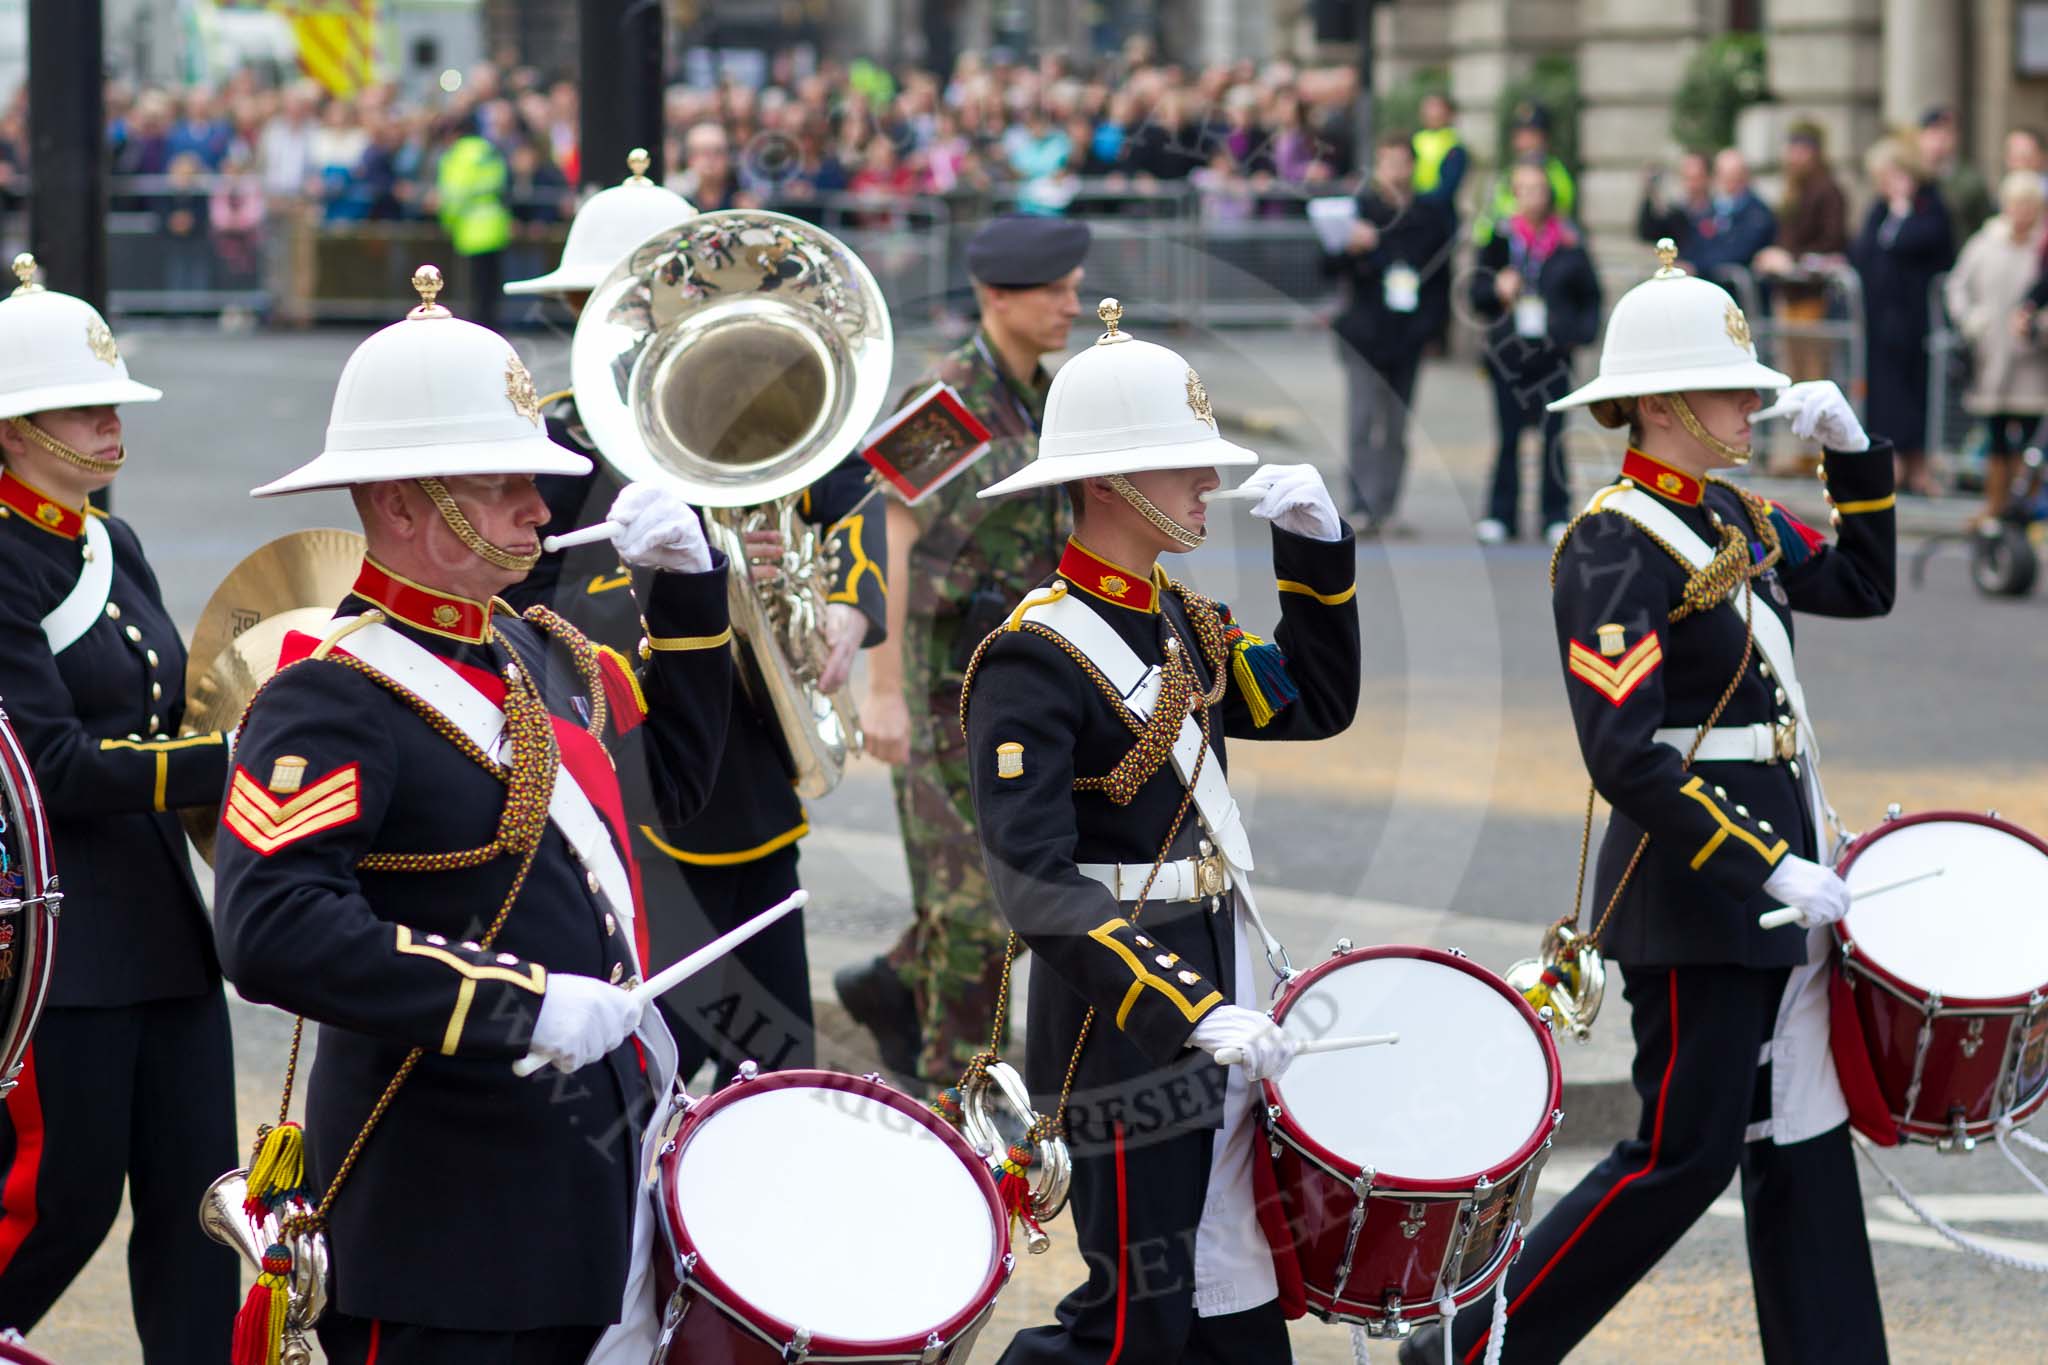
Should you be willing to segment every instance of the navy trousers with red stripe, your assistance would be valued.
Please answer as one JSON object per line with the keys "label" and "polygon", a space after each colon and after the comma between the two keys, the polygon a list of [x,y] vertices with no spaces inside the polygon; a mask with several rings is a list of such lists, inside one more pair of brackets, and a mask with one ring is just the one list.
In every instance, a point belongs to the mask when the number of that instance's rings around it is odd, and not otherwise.
{"label": "navy trousers with red stripe", "polygon": [[240,1304],[238,1255],[204,1236],[197,1219],[198,1200],[209,1183],[240,1161],[235,1134],[232,1045],[225,1001],[217,988],[203,996],[104,1008],[57,1008],[43,1014],[0,1130],[0,1325],[29,1331],[41,1320],[100,1246],[117,1218],[125,1182],[132,1210],[128,1255],[130,1294],[143,1359],[150,1365],[218,1365],[228,1357],[233,1317]]}
{"label": "navy trousers with red stripe", "polygon": [[1056,1324],[1019,1331],[997,1365],[1284,1365],[1291,1359],[1286,1326],[1277,1301],[1237,1314],[1200,1318],[1193,1310],[1195,1234],[1204,1205],[1214,1131],[1199,1131],[1162,1138],[1130,1138],[1121,1131],[1109,1150],[1075,1151],[1071,1204],[1075,1231],[1090,1279],[1056,1306]]}
{"label": "navy trousers with red stripe", "polygon": [[[1773,1365],[1879,1365],[1887,1359],[1882,1317],[1847,1126],[1789,1146],[1743,1140],[1749,1122],[1768,1116],[1770,1075],[1756,1064],[1763,1043],[1770,1038],[1788,971],[1704,965],[1673,968],[1621,968],[1637,1045],[1632,1080],[1644,1104],[1637,1137],[1623,1141],[1536,1225],[1508,1279],[1509,1312],[1503,1360],[1515,1365],[1560,1361],[1695,1222],[1740,1170],[1750,1259],[1764,1358]],[[1476,1307],[1453,1324],[1460,1361],[1482,1358],[1491,1314]]]}

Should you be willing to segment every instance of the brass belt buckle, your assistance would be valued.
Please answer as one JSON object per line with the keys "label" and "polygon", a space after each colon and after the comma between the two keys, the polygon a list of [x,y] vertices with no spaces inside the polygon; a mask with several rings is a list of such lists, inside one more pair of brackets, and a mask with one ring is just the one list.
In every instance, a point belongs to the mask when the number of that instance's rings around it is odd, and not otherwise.
{"label": "brass belt buckle", "polygon": [[1201,855],[1195,860],[1196,872],[1196,899],[1217,897],[1222,895],[1227,888],[1227,872],[1223,858],[1215,852],[1214,846],[1209,840],[1204,840],[1199,844]]}
{"label": "brass belt buckle", "polygon": [[1798,733],[1796,720],[1774,725],[1775,741],[1775,762],[1781,763],[1790,761],[1796,758],[1798,753]]}

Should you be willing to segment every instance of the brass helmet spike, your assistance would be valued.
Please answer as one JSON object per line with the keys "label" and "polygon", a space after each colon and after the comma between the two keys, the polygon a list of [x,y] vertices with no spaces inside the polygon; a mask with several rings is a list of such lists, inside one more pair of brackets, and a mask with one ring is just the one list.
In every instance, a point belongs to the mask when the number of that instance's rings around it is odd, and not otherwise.
{"label": "brass helmet spike", "polygon": [[1668,236],[1658,239],[1654,249],[1661,266],[1654,274],[1652,278],[1660,279],[1681,278],[1686,276],[1686,272],[1677,267],[1678,250],[1673,239]]}
{"label": "brass helmet spike", "polygon": [[649,153],[644,147],[635,147],[628,152],[627,163],[630,174],[622,183],[630,185],[644,185],[650,183],[646,174],[652,163]]}
{"label": "brass helmet spike", "polygon": [[1108,329],[1097,340],[1096,345],[1114,344],[1130,340],[1128,334],[1118,331],[1123,314],[1123,309],[1119,299],[1113,297],[1106,297],[1100,303],[1097,310],[1098,316]]}
{"label": "brass helmet spike", "polygon": [[36,281],[35,277],[38,267],[35,257],[31,253],[23,252],[15,257],[12,263],[12,270],[19,282],[18,286],[11,292],[16,295],[43,291],[44,287]]}
{"label": "brass helmet spike", "polygon": [[452,317],[450,311],[436,302],[437,297],[444,287],[442,274],[433,264],[422,264],[414,273],[411,280],[412,287],[419,293],[420,304],[408,313],[408,318],[416,320]]}

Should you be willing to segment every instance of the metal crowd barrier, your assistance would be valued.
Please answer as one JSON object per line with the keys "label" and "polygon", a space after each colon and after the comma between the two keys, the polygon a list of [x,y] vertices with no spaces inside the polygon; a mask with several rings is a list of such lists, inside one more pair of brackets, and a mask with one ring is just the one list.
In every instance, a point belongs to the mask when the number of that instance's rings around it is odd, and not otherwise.
{"label": "metal crowd barrier", "polygon": [[[475,263],[455,255],[439,225],[428,217],[328,222],[319,201],[272,199],[251,224],[221,230],[208,221],[210,196],[225,178],[118,177],[113,183],[111,307],[122,314],[211,314],[230,309],[293,322],[369,322],[387,319],[420,261],[438,263],[449,280],[448,302],[469,316],[494,316],[481,299]],[[1292,192],[1270,193],[1224,213],[1190,184],[1139,186],[1113,180],[1087,180],[1069,186],[1059,211],[1086,220],[1095,236],[1086,265],[1088,295],[1117,295],[1135,323],[1286,324],[1335,301],[1337,284],[1322,274],[1320,248]],[[772,200],[765,206],[813,221],[845,239],[874,272],[888,303],[911,323],[972,312],[964,244],[992,214],[1047,209],[1042,197],[1010,187],[948,195],[886,196],[840,193]],[[566,223],[521,221],[498,263],[498,277],[510,279],[545,273],[559,257]],[[496,301],[495,318],[503,326],[540,320],[534,308]],[[540,206],[552,214],[557,191]]]}
{"label": "metal crowd barrier", "polygon": [[1970,365],[1969,347],[1947,312],[1945,294],[1948,271],[1935,276],[1929,286],[1928,315],[1931,328],[1926,342],[1929,355],[1928,376],[1926,452],[1942,464],[1952,464],[1969,455],[1976,419],[1962,407],[1968,384]]}

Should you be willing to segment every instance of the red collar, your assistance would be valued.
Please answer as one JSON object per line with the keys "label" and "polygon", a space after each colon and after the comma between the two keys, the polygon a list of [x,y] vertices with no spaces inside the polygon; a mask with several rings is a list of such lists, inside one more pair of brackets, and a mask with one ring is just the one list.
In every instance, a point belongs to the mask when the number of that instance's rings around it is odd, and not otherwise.
{"label": "red collar", "polygon": [[1153,612],[1158,609],[1159,581],[1163,576],[1156,566],[1151,577],[1122,567],[1094,554],[1070,536],[1058,568],[1058,573],[1073,585],[1110,604],[1141,612]]}
{"label": "red collar", "polygon": [[1622,476],[1633,481],[1639,486],[1668,500],[1687,506],[1698,506],[1703,495],[1704,487],[1700,480],[1673,468],[1634,448],[1626,452],[1621,471]]}
{"label": "red collar", "polygon": [[85,513],[62,505],[20,479],[8,470],[0,467],[0,504],[40,529],[67,539],[76,539],[82,534],[85,523]]}
{"label": "red collar", "polygon": [[353,589],[354,594],[375,604],[394,620],[415,629],[472,644],[482,644],[488,631],[491,609],[489,604],[442,592],[397,575],[366,556]]}

